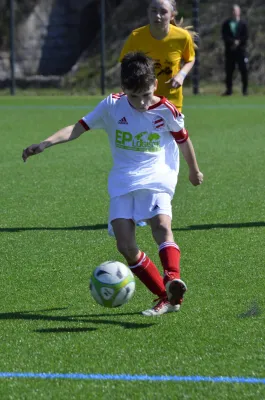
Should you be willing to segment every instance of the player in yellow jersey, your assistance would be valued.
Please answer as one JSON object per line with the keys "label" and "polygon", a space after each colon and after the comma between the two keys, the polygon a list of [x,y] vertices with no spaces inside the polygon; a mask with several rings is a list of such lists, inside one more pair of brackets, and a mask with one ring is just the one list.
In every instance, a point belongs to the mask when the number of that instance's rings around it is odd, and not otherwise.
{"label": "player in yellow jersey", "polygon": [[192,35],[189,31],[178,26],[175,20],[177,13],[176,4],[174,0],[151,0],[148,9],[149,24],[140,28],[133,30],[125,43],[120,55],[120,62],[126,53],[133,51],[141,51],[150,57],[155,61],[155,68],[158,81],[158,88],[156,94],[165,96],[168,99],[181,111],[183,102],[182,86],[185,78],[192,68],[195,61],[195,55],[194,44]]}

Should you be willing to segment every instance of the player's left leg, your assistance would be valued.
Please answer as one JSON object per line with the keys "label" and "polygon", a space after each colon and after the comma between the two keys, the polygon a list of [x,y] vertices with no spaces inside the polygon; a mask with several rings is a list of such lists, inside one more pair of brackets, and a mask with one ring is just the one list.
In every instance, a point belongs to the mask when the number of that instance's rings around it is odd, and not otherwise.
{"label": "player's left leg", "polygon": [[147,220],[151,227],[153,236],[159,247],[159,255],[164,271],[164,282],[169,300],[171,305],[178,308],[182,301],[186,289],[186,285],[180,278],[180,252],[178,247],[174,241],[173,234],[171,228],[172,209],[171,204],[171,196],[167,193],[148,190],[140,190],[135,192],[134,199],[134,207],[135,211],[134,218],[135,221]]}
{"label": "player's left leg", "polygon": [[151,226],[153,236],[155,240],[159,247],[159,255],[164,271],[164,281],[169,301],[171,305],[179,305],[183,302],[183,297],[187,289],[186,285],[180,278],[180,250],[177,244],[175,243],[171,227],[171,216],[164,214],[159,214],[151,218],[149,222]]}

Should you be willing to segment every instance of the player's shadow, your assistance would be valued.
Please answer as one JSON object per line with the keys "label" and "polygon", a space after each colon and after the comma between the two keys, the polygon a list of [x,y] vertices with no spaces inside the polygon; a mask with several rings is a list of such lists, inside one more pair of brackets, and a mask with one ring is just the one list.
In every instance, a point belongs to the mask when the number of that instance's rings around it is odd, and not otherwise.
{"label": "player's shadow", "polygon": [[96,224],[94,225],[77,226],[63,227],[24,227],[0,228],[0,232],[7,232],[11,233],[13,232],[34,231],[83,231],[87,230],[88,231],[100,230],[107,229],[109,225],[105,224]]}
{"label": "player's shadow", "polygon": [[[93,225],[74,226],[64,227],[20,227],[0,228],[0,232],[7,232],[11,233],[27,231],[90,231],[103,230],[107,230],[108,226],[107,224],[97,224]],[[204,224],[196,225],[191,225],[184,227],[180,227],[172,228],[173,231],[186,231],[207,230],[216,229],[221,228],[221,229],[225,228],[229,229],[250,228],[254,227],[255,228],[261,227],[265,227],[265,221],[257,221],[255,222],[229,223]]]}
{"label": "player's shadow", "polygon": [[256,222],[252,222],[232,223],[224,223],[208,224],[194,225],[190,225],[186,227],[181,228],[174,228],[173,226],[172,230],[177,231],[187,231],[204,230],[208,230],[222,228],[229,229],[250,228],[254,227],[255,228],[261,227],[265,227],[265,222],[263,221],[258,221]]}
{"label": "player's shadow", "polygon": [[[52,315],[40,314],[46,312],[61,311],[67,308],[53,308],[55,309],[40,310],[36,312],[34,311],[23,311],[4,313],[0,313],[0,320],[16,320],[45,321],[75,323],[80,323],[98,325],[110,325],[119,326],[125,329],[141,329],[148,328],[154,325],[153,323],[141,323],[116,320],[113,319],[114,316],[122,316],[139,315],[139,313],[124,313],[110,314],[106,313],[102,314],[92,314],[76,315],[56,316]],[[83,332],[93,331],[98,328],[84,327],[56,327],[54,328],[43,328],[35,330],[33,332],[42,333],[46,333]],[[103,319],[103,317],[109,317],[112,319]]]}
{"label": "player's shadow", "polygon": [[80,333],[96,331],[98,329],[94,328],[75,328],[68,327],[64,328],[58,328],[42,329],[38,329],[34,330],[34,332],[39,333]]}

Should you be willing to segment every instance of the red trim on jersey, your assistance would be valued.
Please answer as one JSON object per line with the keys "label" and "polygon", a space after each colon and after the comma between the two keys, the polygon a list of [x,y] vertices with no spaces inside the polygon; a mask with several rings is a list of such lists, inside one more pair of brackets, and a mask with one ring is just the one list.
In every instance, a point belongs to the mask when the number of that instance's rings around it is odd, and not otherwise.
{"label": "red trim on jersey", "polygon": [[166,105],[167,108],[169,108],[175,118],[176,118],[181,114],[180,112],[173,103],[170,102],[167,98],[163,97],[161,97],[161,103]]}
{"label": "red trim on jersey", "polygon": [[[156,96],[160,98],[159,102],[155,103],[157,104],[152,105],[149,107],[147,107],[149,108],[145,111],[153,109],[160,106],[162,104],[164,104],[164,100],[167,100],[162,96]],[[131,107],[137,110],[129,101],[127,96],[127,100]],[[121,94],[124,95],[126,94]]]}
{"label": "red trim on jersey", "polygon": [[173,103],[171,103],[168,99],[163,96],[156,96],[160,98],[160,101],[157,103],[149,107],[148,109],[152,109],[157,107],[161,105],[162,104],[166,105],[167,108],[169,108],[175,118],[181,114],[180,112]]}
{"label": "red trim on jersey", "polygon": [[171,104],[166,101],[164,104],[168,107],[166,108],[169,108],[172,113],[174,117],[175,118],[176,118],[178,114],[177,114],[175,109]]}
{"label": "red trim on jersey", "polygon": [[172,131],[170,132],[173,137],[178,144],[183,143],[187,140],[189,136],[188,131],[184,128],[179,131],[177,132],[172,132]]}
{"label": "red trim on jersey", "polygon": [[170,110],[172,113],[175,119],[176,118],[180,115],[180,114],[178,110],[171,102],[167,101],[166,100],[165,104]]}
{"label": "red trim on jersey", "polygon": [[124,96],[124,93],[120,92],[122,93],[112,93],[112,98],[119,99],[123,96]]}
{"label": "red trim on jersey", "polygon": [[155,108],[161,105],[162,104],[164,104],[164,102],[166,99],[165,97],[161,96],[156,96],[160,98],[159,102],[158,102],[155,104],[149,107],[148,110],[154,109]]}
{"label": "red trim on jersey", "polygon": [[80,119],[79,122],[84,128],[86,131],[90,130],[90,128],[83,119]]}

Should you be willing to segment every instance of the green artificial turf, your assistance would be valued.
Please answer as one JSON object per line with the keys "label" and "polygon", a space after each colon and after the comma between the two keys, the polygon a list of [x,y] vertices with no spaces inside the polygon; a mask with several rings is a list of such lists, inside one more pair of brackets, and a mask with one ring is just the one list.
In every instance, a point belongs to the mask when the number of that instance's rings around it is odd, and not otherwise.
{"label": "green artificial turf", "polygon": [[[179,181],[173,203],[173,228],[175,239],[182,251],[182,277],[189,288],[180,312],[153,318],[144,317],[139,313],[152,304],[153,297],[138,280],[134,298],[120,309],[105,309],[96,304],[89,294],[89,277],[94,267],[108,259],[124,260],[117,252],[114,241],[107,233],[108,208],[107,177],[111,164],[107,135],[101,131],[89,131],[76,141],[51,148],[23,164],[21,157],[23,148],[44,139],[63,126],[74,123],[93,108],[101,97],[0,97],[1,132],[0,136],[1,198],[1,234],[0,373],[0,399],[190,399],[194,400],[215,399],[265,399],[265,385],[240,383],[186,382],[148,382],[21,379],[23,378],[1,378],[1,372],[35,372],[101,374],[250,377],[265,378],[265,341],[264,326],[265,292],[264,247],[265,216],[264,193],[265,142],[264,129],[265,125],[264,98],[258,96],[222,98],[215,96],[199,96],[185,98],[185,121],[195,148],[200,167],[205,177],[203,185],[195,188],[188,182],[188,170],[182,157]],[[138,245],[160,266],[156,246],[147,227],[137,229]]]}

